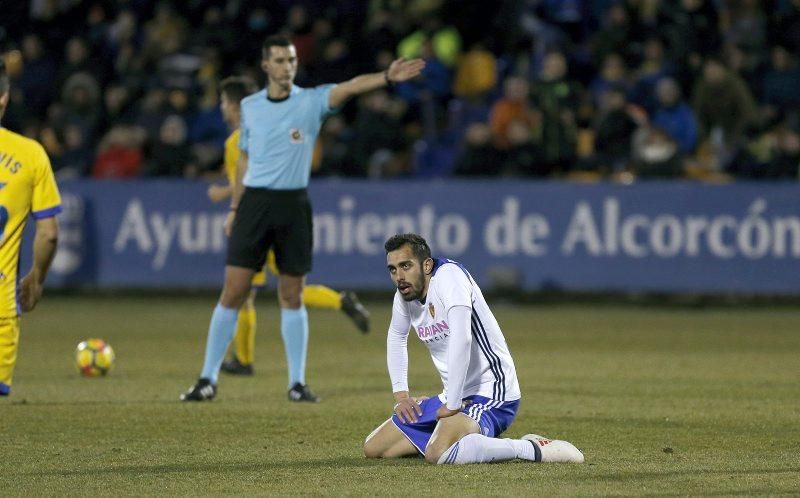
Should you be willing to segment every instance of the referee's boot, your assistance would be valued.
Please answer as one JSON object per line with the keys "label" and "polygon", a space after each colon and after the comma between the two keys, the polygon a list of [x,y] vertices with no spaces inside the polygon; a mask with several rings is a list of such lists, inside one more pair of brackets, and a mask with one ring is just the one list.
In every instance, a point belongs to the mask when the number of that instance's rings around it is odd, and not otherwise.
{"label": "referee's boot", "polygon": [[229,374],[236,375],[249,376],[253,375],[254,371],[252,364],[244,364],[239,361],[235,356],[230,359],[223,362],[221,366],[221,371]]}
{"label": "referee's boot", "polygon": [[310,402],[315,403],[320,401],[320,398],[312,392],[308,386],[300,383],[296,383],[288,390],[288,397],[289,401],[298,402]]}
{"label": "referee's boot", "polygon": [[353,291],[346,291],[341,293],[341,309],[354,323],[359,330],[365,334],[369,332],[369,313]]}
{"label": "referee's boot", "polygon": [[205,378],[201,378],[184,393],[180,394],[180,400],[185,402],[198,401],[210,401],[214,399],[217,393],[217,386],[211,383],[209,379]]}

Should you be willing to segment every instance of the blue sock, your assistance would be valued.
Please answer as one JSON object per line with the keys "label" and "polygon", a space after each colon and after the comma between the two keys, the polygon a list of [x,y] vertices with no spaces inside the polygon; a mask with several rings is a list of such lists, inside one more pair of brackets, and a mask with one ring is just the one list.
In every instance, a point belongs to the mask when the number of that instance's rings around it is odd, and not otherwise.
{"label": "blue sock", "polygon": [[289,388],[296,383],[305,384],[305,368],[307,352],[308,336],[308,315],[304,306],[297,309],[290,309],[282,308],[281,313],[281,332],[284,343],[289,373]]}
{"label": "blue sock", "polygon": [[239,310],[235,309],[227,308],[218,303],[214,310],[211,318],[207,340],[204,363],[201,375],[201,377],[209,379],[213,384],[217,383],[220,368],[226,351],[235,334]]}

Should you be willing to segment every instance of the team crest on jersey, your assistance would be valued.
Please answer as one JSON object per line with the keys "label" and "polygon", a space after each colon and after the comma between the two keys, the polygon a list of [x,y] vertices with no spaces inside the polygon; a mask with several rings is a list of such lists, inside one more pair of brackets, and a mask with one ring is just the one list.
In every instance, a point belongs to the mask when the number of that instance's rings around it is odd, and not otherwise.
{"label": "team crest on jersey", "polygon": [[0,281],[2,281],[6,280],[6,276],[5,273],[1,272],[0,273]]}
{"label": "team crest on jersey", "polygon": [[289,132],[290,138],[290,142],[294,144],[299,144],[303,143],[304,140],[304,136],[301,130],[296,128],[292,128]]}
{"label": "team crest on jersey", "polygon": [[435,318],[435,309],[433,304],[431,302],[428,307],[428,310],[432,318]]}

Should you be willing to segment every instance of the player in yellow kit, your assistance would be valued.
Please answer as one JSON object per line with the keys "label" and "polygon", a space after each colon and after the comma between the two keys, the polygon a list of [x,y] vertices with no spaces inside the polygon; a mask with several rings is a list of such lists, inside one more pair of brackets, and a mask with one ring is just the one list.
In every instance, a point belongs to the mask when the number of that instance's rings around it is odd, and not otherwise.
{"label": "player in yellow kit", "polygon": [[[60,198],[50,163],[45,151],[39,143],[0,127],[0,396],[7,396],[10,392],[18,348],[20,313],[32,310],[41,297],[45,278],[55,253],[58,233],[58,227],[55,215],[61,211]],[[21,239],[29,215],[35,219],[35,236],[33,250],[33,263],[30,272],[20,280],[18,269]],[[9,80],[3,61],[0,57],[0,120],[9,102]]]}
{"label": "player in yellow kit", "polygon": [[[245,77],[229,77],[221,82],[220,86],[222,114],[233,133],[226,139],[224,150],[224,167],[229,185],[210,185],[208,191],[208,196],[213,202],[217,203],[230,197],[235,179],[237,163],[240,153],[238,146],[239,140],[240,102],[242,98],[257,91],[255,83]],[[267,277],[267,269],[276,276],[278,273],[274,253],[270,251],[267,258],[266,267],[252,278],[253,290],[239,313],[235,338],[235,354],[222,364],[221,371],[233,374],[249,375],[253,373],[254,345],[256,326],[256,314],[254,304],[256,289],[265,285]],[[306,306],[341,310],[349,316],[361,332],[367,333],[369,329],[369,314],[353,291],[339,292],[322,285],[306,285],[303,290],[303,300]]]}

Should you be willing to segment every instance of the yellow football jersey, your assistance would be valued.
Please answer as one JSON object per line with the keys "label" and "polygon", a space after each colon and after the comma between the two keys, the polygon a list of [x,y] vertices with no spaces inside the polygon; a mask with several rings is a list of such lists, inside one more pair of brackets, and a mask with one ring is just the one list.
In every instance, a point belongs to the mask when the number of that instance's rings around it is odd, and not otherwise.
{"label": "yellow football jersey", "polygon": [[240,130],[236,129],[226,140],[224,146],[224,167],[230,185],[233,186],[235,183],[237,171],[237,165],[240,155],[240,151],[238,146],[240,135]]}
{"label": "yellow football jersey", "polygon": [[61,211],[60,197],[49,159],[43,147],[34,141],[0,127],[0,318],[17,316],[20,312],[18,300],[18,267],[20,246],[23,232],[29,215],[36,219],[54,216]]}

